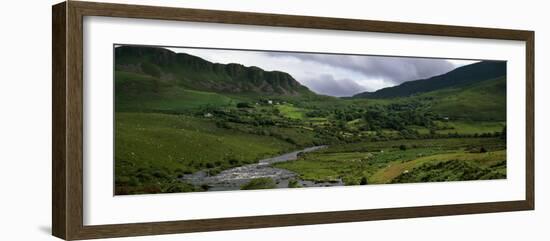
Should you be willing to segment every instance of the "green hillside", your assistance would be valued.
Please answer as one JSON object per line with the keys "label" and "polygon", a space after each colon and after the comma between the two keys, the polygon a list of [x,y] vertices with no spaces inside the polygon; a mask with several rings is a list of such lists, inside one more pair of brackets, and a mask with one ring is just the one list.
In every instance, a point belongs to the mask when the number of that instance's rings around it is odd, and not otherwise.
{"label": "green hillside", "polygon": [[354,96],[356,98],[390,98],[411,96],[415,94],[433,91],[448,88],[458,88],[486,80],[498,78],[506,75],[506,61],[483,61],[473,64],[460,67],[444,74],[425,79],[409,81],[403,83],[397,86],[385,88],[372,92],[361,93]]}
{"label": "green hillside", "polygon": [[[316,184],[321,182],[354,185],[389,183],[494,179],[506,178],[506,88],[505,65],[501,62],[483,62],[463,67],[444,75],[424,80],[407,82],[401,86],[386,89],[375,95],[340,98],[314,94],[287,73],[234,64],[216,64],[192,55],[176,53],[162,48],[124,46],[115,48],[115,69],[114,74],[115,106],[115,191],[117,195],[148,193],[189,192],[214,190],[213,186],[188,181],[185,176],[199,174],[211,177],[236,167],[256,163],[261,159],[272,157],[314,146],[327,146],[313,152],[300,154],[296,160],[277,163],[273,166],[291,171],[301,180]],[[259,177],[240,188],[247,189],[281,186],[279,182],[268,177]],[[288,182],[288,186],[301,187],[297,179]]]}
{"label": "green hillside", "polygon": [[361,98],[346,99],[345,101],[358,105],[371,106],[381,105],[379,106],[405,105],[413,103],[416,108],[436,114],[441,119],[468,121],[506,121],[506,77],[497,77],[499,78],[485,80],[454,87],[449,87],[406,97],[399,97],[379,99]]}
{"label": "green hillside", "polygon": [[116,102],[115,109],[118,112],[150,112],[173,113],[182,113],[194,109],[207,106],[234,106],[238,101],[237,97],[231,97],[215,93],[188,89],[178,86],[160,86],[153,84],[160,81],[158,78],[151,77],[139,74],[117,71],[115,74],[115,98]]}
{"label": "green hillside", "polygon": [[249,67],[239,64],[225,64],[213,63],[195,56],[183,53],[176,53],[163,48],[136,46],[123,46],[115,48],[116,71],[133,73],[155,78],[155,82],[150,84],[151,89],[161,85],[178,86],[189,89],[226,93],[249,94],[303,96],[316,95],[306,87],[302,85],[287,73],[278,71],[265,71],[257,67]]}
{"label": "green hillside", "polygon": [[420,96],[425,97],[431,97],[434,99],[432,109],[433,111],[454,119],[478,120],[493,121],[506,121],[506,77],[498,78],[484,81],[459,88],[450,88],[426,93]]}

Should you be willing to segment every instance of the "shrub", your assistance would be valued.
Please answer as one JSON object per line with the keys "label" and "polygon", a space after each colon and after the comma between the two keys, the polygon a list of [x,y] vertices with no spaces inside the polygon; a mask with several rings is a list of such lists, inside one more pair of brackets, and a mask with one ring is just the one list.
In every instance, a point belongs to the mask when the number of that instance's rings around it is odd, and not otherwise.
{"label": "shrub", "polygon": [[300,187],[298,181],[294,179],[291,179],[290,181],[289,179],[288,188],[296,188]]}
{"label": "shrub", "polygon": [[129,183],[130,179],[129,177],[125,176],[118,176],[115,178],[115,182],[118,184],[125,184]]}
{"label": "shrub", "polygon": [[366,177],[362,177],[360,181],[360,185],[367,185],[368,183],[368,181]]}
{"label": "shrub", "polygon": [[210,187],[210,186],[206,184],[202,184],[200,187],[202,190],[207,191]]}
{"label": "shrub", "polygon": [[163,170],[154,170],[152,173],[152,175],[156,178],[167,178],[169,175]]}
{"label": "shrub", "polygon": [[219,174],[222,170],[219,168],[212,168],[214,169],[209,169],[207,172],[209,176],[214,176]]}
{"label": "shrub", "polygon": [[228,161],[229,164],[233,166],[238,164],[240,162],[238,160],[234,158],[230,158]]}
{"label": "shrub", "polygon": [[171,193],[186,192],[190,192],[197,191],[195,187],[193,187],[193,185],[186,183],[181,182],[177,181],[179,182],[168,183],[170,184],[165,184],[163,188],[164,190],[161,192],[166,193]]}
{"label": "shrub", "polygon": [[241,190],[246,190],[265,189],[271,189],[276,187],[275,181],[270,178],[255,178],[257,179],[253,179],[247,183],[245,185],[241,186]]}
{"label": "shrub", "polygon": [[237,103],[237,108],[251,108],[251,107],[248,103],[244,102],[239,102],[241,103]]}

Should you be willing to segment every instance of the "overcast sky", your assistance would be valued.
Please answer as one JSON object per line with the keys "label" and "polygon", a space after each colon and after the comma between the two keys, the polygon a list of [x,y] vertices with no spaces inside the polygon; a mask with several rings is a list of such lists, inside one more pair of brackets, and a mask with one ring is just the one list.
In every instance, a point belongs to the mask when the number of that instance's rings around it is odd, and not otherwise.
{"label": "overcast sky", "polygon": [[248,66],[256,66],[269,71],[277,70],[289,73],[299,82],[316,93],[340,97],[349,96],[366,91],[374,91],[386,87],[394,86],[406,81],[426,78],[445,73],[458,67],[476,62],[467,60],[454,60],[419,58],[368,56],[324,54],[254,51],[183,48],[168,48],[174,52],[191,54],[216,63],[238,63]]}

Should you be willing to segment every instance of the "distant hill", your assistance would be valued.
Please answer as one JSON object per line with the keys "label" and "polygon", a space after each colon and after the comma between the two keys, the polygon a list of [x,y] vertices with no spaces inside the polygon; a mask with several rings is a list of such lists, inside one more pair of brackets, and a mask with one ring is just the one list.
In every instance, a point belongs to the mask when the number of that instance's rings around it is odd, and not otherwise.
{"label": "distant hill", "polygon": [[445,74],[425,79],[416,80],[405,82],[397,86],[385,88],[372,92],[364,92],[353,96],[353,98],[368,98],[379,99],[401,97],[405,97],[417,94],[448,88],[457,88],[474,84],[481,81],[493,79],[505,76],[506,74],[506,62],[502,61],[482,61],[480,62],[464,66],[457,68]]}
{"label": "distant hill", "polygon": [[458,119],[478,121],[506,121],[506,77],[500,77],[494,79],[486,80],[462,86],[458,88],[452,87],[420,94],[410,98],[432,98],[432,103],[431,110],[441,115],[449,117],[452,119]]}
{"label": "distant hill", "polygon": [[[122,46],[115,48],[115,69],[118,74],[128,75],[132,74],[140,77],[127,80],[122,84],[117,86],[118,90],[142,88],[159,88],[163,86],[176,86],[189,89],[222,93],[251,94],[296,96],[311,95],[315,94],[295,80],[290,74],[278,71],[266,71],[257,67],[249,67],[239,64],[225,64],[213,63],[193,55],[182,53],[176,53],[167,49],[154,47],[132,46]],[[137,78],[137,82],[130,81]]]}

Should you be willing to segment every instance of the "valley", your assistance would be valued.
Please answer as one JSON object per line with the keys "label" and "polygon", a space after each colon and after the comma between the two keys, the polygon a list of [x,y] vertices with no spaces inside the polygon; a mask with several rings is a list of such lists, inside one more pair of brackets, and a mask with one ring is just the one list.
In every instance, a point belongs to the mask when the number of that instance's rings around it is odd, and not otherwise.
{"label": "valley", "polygon": [[482,63],[481,67],[491,66],[491,73],[480,71],[474,64],[451,75],[477,80],[440,87],[418,88],[414,91],[400,89],[396,93],[383,90],[383,94],[369,94],[343,98],[316,94],[284,72],[268,72],[256,67],[247,67],[235,64],[214,64],[194,56],[170,53],[162,49],[139,47],[120,47],[116,49],[115,84],[115,195],[154,193],[187,192],[325,186],[501,179],[506,178],[506,79],[500,64]]}

